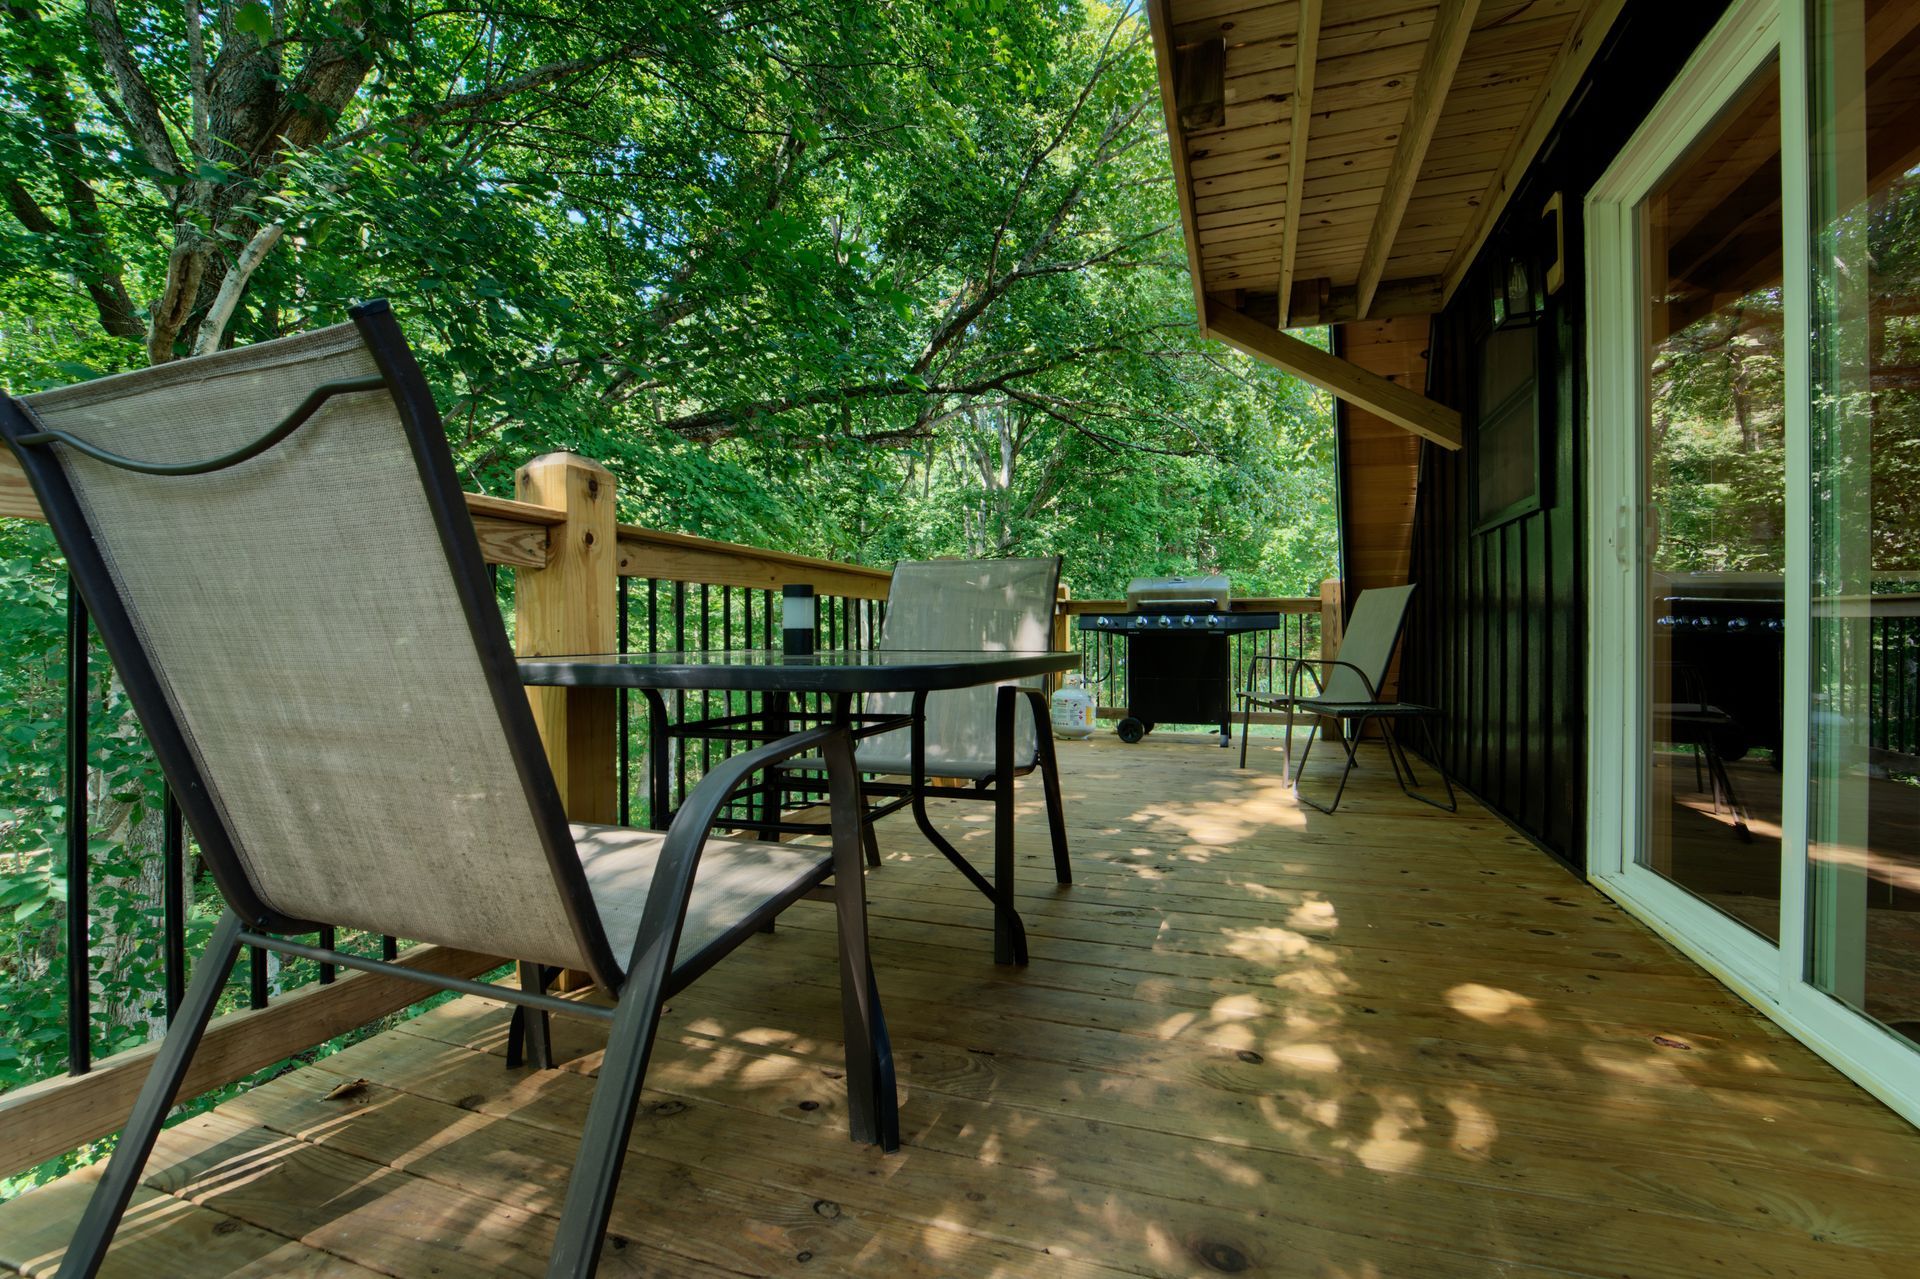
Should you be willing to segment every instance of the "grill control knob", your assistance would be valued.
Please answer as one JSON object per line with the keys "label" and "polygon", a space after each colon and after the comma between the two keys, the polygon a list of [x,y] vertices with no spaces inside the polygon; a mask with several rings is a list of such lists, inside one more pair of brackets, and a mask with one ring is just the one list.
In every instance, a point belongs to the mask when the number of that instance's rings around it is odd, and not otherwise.
{"label": "grill control knob", "polygon": [[1737,617],[1727,620],[1726,629],[1733,634],[1749,630],[1750,620],[1744,617]]}
{"label": "grill control knob", "polygon": [[1160,626],[1163,628],[1170,628],[1172,624],[1172,620],[1170,615],[1162,615],[1160,618]]}
{"label": "grill control knob", "polygon": [[1206,619],[1207,626],[1218,626],[1220,620],[1217,615],[1209,614]]}
{"label": "grill control knob", "polygon": [[1186,626],[1192,626],[1194,622],[1194,619],[1192,615],[1185,615],[1182,619],[1182,624]]}

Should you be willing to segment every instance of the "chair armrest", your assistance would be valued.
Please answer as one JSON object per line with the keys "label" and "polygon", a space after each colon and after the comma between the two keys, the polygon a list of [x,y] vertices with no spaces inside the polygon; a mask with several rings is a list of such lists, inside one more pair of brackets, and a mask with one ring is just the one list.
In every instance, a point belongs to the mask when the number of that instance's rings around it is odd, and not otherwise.
{"label": "chair armrest", "polygon": [[1286,654],[1255,654],[1248,658],[1246,687],[1243,691],[1243,696],[1251,696],[1257,694],[1257,670],[1263,663],[1272,665],[1301,660]]}
{"label": "chair armrest", "polygon": [[[825,761],[832,781],[853,794],[852,752],[846,728],[829,725],[796,733],[724,760],[707,773],[688,796],[668,828],[642,912],[640,928],[622,985],[637,981],[664,985],[672,966],[700,858],[712,824],[735,791],[754,774],[792,757],[817,750]],[[836,851],[843,841],[835,839]]]}
{"label": "chair armrest", "polygon": [[[1336,658],[1316,658],[1302,657],[1296,659],[1296,675],[1302,668],[1313,674],[1313,667],[1330,668],[1342,668],[1353,672],[1360,680],[1367,693],[1367,700],[1375,702],[1379,700],[1378,691],[1374,686],[1372,681],[1363,670],[1352,663],[1341,661]],[[1316,685],[1316,693],[1325,692],[1325,681],[1322,675],[1314,674]]]}

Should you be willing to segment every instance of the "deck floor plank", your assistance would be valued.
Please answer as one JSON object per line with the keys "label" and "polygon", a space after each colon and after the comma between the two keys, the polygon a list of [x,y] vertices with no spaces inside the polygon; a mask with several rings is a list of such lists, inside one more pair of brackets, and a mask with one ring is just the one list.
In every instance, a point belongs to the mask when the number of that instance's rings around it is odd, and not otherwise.
{"label": "deck floor plank", "polygon": [[[1403,799],[1383,766],[1363,768],[1337,817],[1300,809],[1278,783],[1278,751],[1263,748],[1245,773],[1217,747],[1158,736],[1132,748],[1107,739],[1062,745],[1077,883],[1054,886],[1036,787],[1022,787],[1019,898],[1034,958],[1022,972],[992,966],[990,912],[902,818],[881,826],[887,863],[869,876],[875,960],[902,1079],[904,1151],[887,1157],[846,1140],[831,907],[806,901],[675,1000],[667,1013],[624,1176],[604,1273],[967,1276],[1409,1275],[1911,1275],[1920,1255],[1920,1134],[1472,802],[1451,818]],[[523,1275],[541,1271],[603,1042],[598,1023],[559,1022],[560,1070],[507,1072],[501,1009],[465,998],[240,1096],[164,1135],[109,1274]],[[46,1273],[97,1172],[87,1169],[0,1207],[0,1268]],[[937,817],[969,856],[990,863],[990,806],[944,800]],[[1309,784],[1331,781],[1333,761],[1316,759]]]}

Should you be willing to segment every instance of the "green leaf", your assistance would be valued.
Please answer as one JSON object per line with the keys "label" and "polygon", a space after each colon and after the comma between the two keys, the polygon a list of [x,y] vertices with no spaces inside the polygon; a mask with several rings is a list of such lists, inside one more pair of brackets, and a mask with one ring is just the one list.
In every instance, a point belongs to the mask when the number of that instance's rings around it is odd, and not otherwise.
{"label": "green leaf", "polygon": [[233,21],[237,30],[254,38],[256,42],[264,46],[272,39],[273,31],[272,15],[266,4],[256,0],[251,0],[235,13]]}

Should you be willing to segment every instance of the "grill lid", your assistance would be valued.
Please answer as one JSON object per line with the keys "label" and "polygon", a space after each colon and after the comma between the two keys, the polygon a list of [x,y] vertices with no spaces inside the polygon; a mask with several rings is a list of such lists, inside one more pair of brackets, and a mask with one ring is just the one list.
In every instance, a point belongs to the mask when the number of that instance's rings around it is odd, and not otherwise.
{"label": "grill lid", "polygon": [[1204,608],[1210,611],[1225,611],[1229,605],[1231,590],[1229,580],[1222,573],[1189,577],[1137,578],[1128,583],[1127,598],[1130,608],[1139,611],[1187,607]]}

